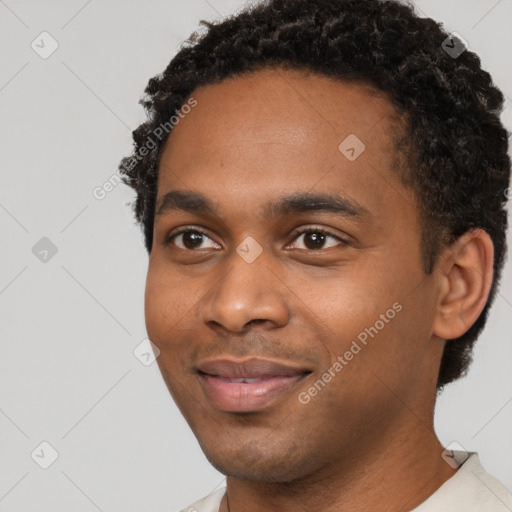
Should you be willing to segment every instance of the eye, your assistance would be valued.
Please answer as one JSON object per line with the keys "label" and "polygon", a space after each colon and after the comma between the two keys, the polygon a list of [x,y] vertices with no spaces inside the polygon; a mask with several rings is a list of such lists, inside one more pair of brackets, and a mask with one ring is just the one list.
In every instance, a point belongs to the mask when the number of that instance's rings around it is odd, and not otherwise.
{"label": "eye", "polygon": [[196,228],[194,229],[186,228],[167,237],[163,244],[166,246],[174,243],[179,249],[187,250],[204,249],[200,245],[204,243],[205,239],[209,239],[213,244],[213,248],[220,248],[220,246],[213,241],[205,232]]}
{"label": "eye", "polygon": [[[164,247],[173,244],[180,249],[189,251],[208,248],[221,248],[221,246],[215,242],[201,229],[187,227],[168,236],[164,242]],[[299,245],[298,249],[315,251],[332,247],[339,245],[347,245],[346,241],[324,229],[315,227],[299,230],[294,233],[294,241],[303,237],[303,241]],[[211,244],[205,247],[201,245],[207,240],[210,240]],[[330,239],[331,243],[326,245]]]}
{"label": "eye", "polygon": [[[315,227],[295,232],[295,239],[299,239],[304,236],[302,244],[303,247],[299,247],[299,249],[308,250],[316,250],[329,248],[338,245],[347,245],[347,243],[339,237],[331,233],[326,230]],[[330,239],[339,242],[325,246],[326,241]]]}

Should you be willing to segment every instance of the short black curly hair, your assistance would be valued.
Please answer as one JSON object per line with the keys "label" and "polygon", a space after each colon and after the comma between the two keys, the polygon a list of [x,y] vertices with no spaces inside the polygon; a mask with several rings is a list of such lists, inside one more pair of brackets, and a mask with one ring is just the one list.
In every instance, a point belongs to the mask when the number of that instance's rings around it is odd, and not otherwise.
{"label": "short black curly hair", "polygon": [[[495,296],[506,251],[507,213],[505,207],[510,176],[510,160],[508,156],[508,135],[500,120],[504,97],[481,66],[479,56],[468,50],[451,55],[445,50],[460,43],[444,31],[440,23],[416,15],[413,7],[394,0],[271,0],[246,7],[243,11],[214,23],[200,21],[206,30],[203,34],[193,33],[183,45],[163,73],[149,80],[142,103],[148,114],[148,120],[133,131],[134,148],[132,155],[123,159],[119,167],[122,181],[136,191],[137,197],[132,206],[136,221],[142,224],[147,252],[151,253],[160,156],[172,127],[168,121],[176,115],[199,86],[215,83],[234,75],[255,71],[267,67],[304,70],[344,81],[359,81],[385,93],[405,122],[403,132],[395,137],[400,163],[399,176],[403,184],[414,191],[421,213],[422,235],[422,251],[425,273],[431,273],[441,247],[473,228],[481,228],[490,235],[495,249],[493,285],[486,306],[473,326],[462,336],[447,343],[442,358],[437,385],[438,390],[465,374],[471,361],[474,342],[485,324],[490,306]],[[163,137],[162,126],[167,126]]]}

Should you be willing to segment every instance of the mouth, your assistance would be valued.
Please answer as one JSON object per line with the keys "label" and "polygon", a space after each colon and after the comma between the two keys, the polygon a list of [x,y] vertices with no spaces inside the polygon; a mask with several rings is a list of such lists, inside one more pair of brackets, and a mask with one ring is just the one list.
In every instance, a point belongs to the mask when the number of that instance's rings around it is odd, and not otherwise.
{"label": "mouth", "polygon": [[264,409],[291,392],[312,371],[306,368],[289,365],[263,359],[253,358],[245,361],[237,361],[230,359],[216,360],[200,364],[197,369],[201,384],[207,398],[214,407],[226,412],[251,412]]}

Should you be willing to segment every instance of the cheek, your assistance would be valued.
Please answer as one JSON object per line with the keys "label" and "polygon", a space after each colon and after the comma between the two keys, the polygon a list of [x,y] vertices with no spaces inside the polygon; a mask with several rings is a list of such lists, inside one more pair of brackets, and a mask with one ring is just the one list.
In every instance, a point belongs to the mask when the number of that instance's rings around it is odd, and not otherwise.
{"label": "cheek", "polygon": [[[312,311],[331,333],[340,336],[343,340],[356,335],[365,328],[373,325],[401,296],[400,285],[397,280],[389,277],[389,273],[385,272],[381,269],[372,269],[368,266],[360,265],[354,265],[349,268],[343,269],[338,273],[320,278],[302,278],[295,281],[292,286],[296,295],[307,308]],[[394,311],[389,314],[393,315]]]}
{"label": "cheek", "polygon": [[372,397],[373,402],[395,403],[398,396],[406,403],[414,396],[416,385],[428,369],[429,353],[432,346],[431,335],[432,310],[424,305],[429,302],[427,294],[418,290],[412,294],[391,295],[386,299],[353,305],[352,317],[346,320],[340,319],[332,329],[340,333],[339,343],[333,343],[330,349],[334,356],[343,358],[343,374],[347,388],[354,390],[354,396],[367,401]]}
{"label": "cheek", "polygon": [[194,306],[198,299],[188,281],[185,285],[176,280],[176,276],[171,276],[169,272],[162,271],[150,263],[146,280],[145,295],[145,305],[144,303],[146,328],[149,338],[162,350],[175,345],[180,340],[179,331],[183,329],[190,314],[193,314]]}
{"label": "cheek", "polygon": [[425,350],[429,337],[428,325],[431,320],[431,312],[421,304],[427,301],[429,292],[426,286],[418,287],[424,276],[403,261],[399,272],[396,263],[381,260],[383,264],[353,266],[345,272],[341,272],[335,277],[309,280],[309,291],[299,296],[310,311],[314,312],[319,326],[326,333],[323,342],[333,361],[339,356],[349,360],[347,364],[354,369],[372,368],[391,378],[394,372],[404,372],[411,367],[410,362],[417,363],[420,353]]}

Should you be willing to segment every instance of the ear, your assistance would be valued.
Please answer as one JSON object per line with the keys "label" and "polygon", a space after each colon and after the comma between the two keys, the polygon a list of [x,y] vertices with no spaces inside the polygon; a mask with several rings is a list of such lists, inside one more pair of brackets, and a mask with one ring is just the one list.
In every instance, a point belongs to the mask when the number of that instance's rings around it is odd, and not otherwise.
{"label": "ear", "polygon": [[462,336],[474,323],[484,308],[490,292],[493,276],[494,246],[488,233],[480,229],[474,229],[464,234],[443,251],[436,266],[439,280],[439,293],[436,314],[433,327],[434,334],[443,339],[448,340]]}

